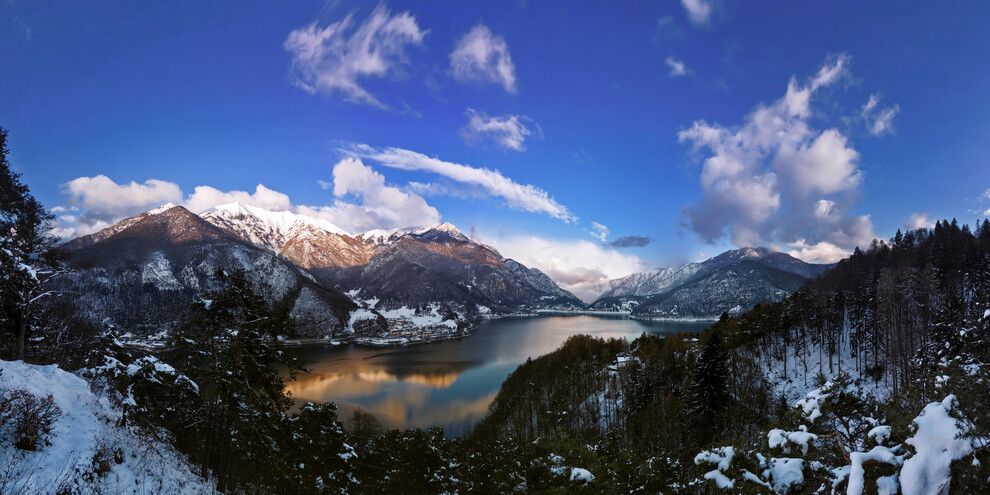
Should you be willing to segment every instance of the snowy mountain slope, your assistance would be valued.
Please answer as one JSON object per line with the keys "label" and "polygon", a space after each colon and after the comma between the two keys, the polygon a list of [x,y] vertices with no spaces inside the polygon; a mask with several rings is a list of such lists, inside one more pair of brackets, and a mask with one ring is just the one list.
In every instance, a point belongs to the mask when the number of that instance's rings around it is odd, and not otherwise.
{"label": "snowy mountain slope", "polygon": [[682,318],[713,319],[726,312],[735,317],[761,303],[778,301],[800,288],[807,279],[796,274],[764,265],[753,260],[747,259],[721,268],[702,277],[694,278],[670,290],[646,299],[633,310],[633,316],[656,318]]}
{"label": "snowy mountain slope", "polygon": [[703,262],[633,274],[623,278],[610,281],[610,287],[590,308],[601,310],[612,310],[626,302],[638,305],[633,314],[645,317],[668,318],[716,318],[723,312],[738,314],[758,303],[776,301],[800,287],[803,282],[818,275],[832,266],[805,263],[785,253],[775,252],[765,248],[743,248],[728,251]]}
{"label": "snowy mountain slope", "polygon": [[124,227],[112,226],[109,232],[101,232],[68,243],[72,272],[56,281],[59,289],[79,294],[77,303],[94,318],[117,325],[124,331],[140,335],[150,335],[174,329],[182,321],[191,301],[208,291],[218,289],[213,277],[218,267],[226,270],[243,269],[268,300],[292,305],[291,313],[297,320],[300,337],[336,336],[348,331],[349,313],[358,307],[337,290],[320,285],[301,269],[271,252],[246,243],[181,207],[175,207],[155,214],[146,213],[123,221]]}
{"label": "snowy mountain slope", "polygon": [[240,203],[232,203],[215,207],[201,214],[203,219],[257,246],[266,248],[278,253],[289,240],[305,232],[338,235],[348,235],[347,232],[328,221],[297,214],[286,211],[276,212]]}
{"label": "snowy mountain slope", "polygon": [[310,273],[320,283],[346,291],[357,290],[366,298],[378,298],[385,309],[442,302],[463,312],[470,312],[479,305],[506,312],[526,308],[580,308],[584,306],[576,297],[560,288],[543,273],[504,258],[494,248],[474,242],[449,223],[442,223],[432,227],[377,230],[351,235],[326,222],[286,212],[270,212],[259,208],[233,204],[216,208],[203,214],[203,219],[229,234],[243,241],[279,254]]}
{"label": "snowy mountain slope", "polygon": [[53,365],[47,366],[28,365],[20,361],[0,361],[0,397],[16,390],[23,390],[41,399],[51,395],[60,412],[48,439],[51,444],[36,451],[26,451],[15,448],[5,439],[0,439],[0,487],[0,493],[48,494],[61,493],[97,494],[102,493],[158,493],[209,494],[216,493],[214,484],[203,480],[196,473],[197,468],[171,446],[119,424],[121,412],[110,404],[107,398],[93,393],[86,381]]}
{"label": "snowy mountain slope", "polygon": [[510,312],[515,310],[556,307],[579,308],[584,305],[570,293],[561,289],[544,274],[503,257],[492,248],[472,241],[448,224],[436,227],[401,233],[381,244],[373,245],[366,264],[344,268],[334,266],[314,267],[309,270],[317,280],[348,290],[358,289],[366,297],[379,299],[378,308],[387,309],[441,302],[461,312],[472,312],[480,305],[502,312]]}

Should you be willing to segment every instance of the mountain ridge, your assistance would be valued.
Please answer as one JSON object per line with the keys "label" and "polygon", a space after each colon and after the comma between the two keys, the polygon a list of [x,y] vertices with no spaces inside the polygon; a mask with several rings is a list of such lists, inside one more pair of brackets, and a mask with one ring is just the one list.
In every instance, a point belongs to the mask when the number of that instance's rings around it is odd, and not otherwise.
{"label": "mountain ridge", "polygon": [[[493,247],[474,242],[448,222],[425,228],[405,228],[389,232],[373,231],[352,236],[330,222],[289,212],[276,212],[232,202],[197,215],[181,206],[167,205],[123,220],[97,232],[64,243],[76,272],[64,282],[86,294],[80,301],[92,316],[144,334],[156,333],[155,326],[174,330],[192,299],[217,288],[209,279],[216,268],[245,270],[267,298],[279,304],[291,304],[304,336],[339,336],[354,332],[358,334],[383,334],[387,325],[377,310],[442,306],[443,312],[465,322],[487,315],[549,308],[566,309],[584,308],[584,304],[541,272],[501,256]],[[370,318],[353,318],[359,309],[369,310]],[[351,328],[360,320],[362,328]]]}
{"label": "mountain ridge", "polygon": [[634,317],[651,318],[673,318],[714,319],[723,313],[738,314],[759,303],[776,301],[796,290],[806,281],[816,277],[833,266],[806,263],[788,254],[762,247],[745,247],[727,251],[705,261],[636,273],[609,282],[610,288],[588,307],[595,310],[630,312]]}

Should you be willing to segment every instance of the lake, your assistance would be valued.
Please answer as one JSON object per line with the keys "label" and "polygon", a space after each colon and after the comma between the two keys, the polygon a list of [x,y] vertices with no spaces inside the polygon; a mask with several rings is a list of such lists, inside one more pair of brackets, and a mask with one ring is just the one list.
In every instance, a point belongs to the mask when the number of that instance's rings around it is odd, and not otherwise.
{"label": "lake", "polygon": [[506,318],[483,321],[471,336],[463,339],[407,347],[375,348],[353,346],[310,345],[291,348],[306,361],[311,372],[288,384],[287,388],[296,400],[320,402],[332,401],[338,404],[338,416],[343,421],[358,407],[375,414],[386,427],[411,428],[443,427],[450,437],[465,434],[482,419],[506,377],[528,358],[534,358],[555,350],[571,335],[586,334],[603,338],[624,338],[631,340],[646,332],[657,334],[697,332],[709,326],[712,322],[641,321],[620,317],[579,315]]}

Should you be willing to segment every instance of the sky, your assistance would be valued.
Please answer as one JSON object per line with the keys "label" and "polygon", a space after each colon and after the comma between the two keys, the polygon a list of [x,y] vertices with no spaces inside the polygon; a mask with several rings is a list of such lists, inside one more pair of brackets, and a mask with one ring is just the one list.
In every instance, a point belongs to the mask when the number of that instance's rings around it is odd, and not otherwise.
{"label": "sky", "polygon": [[58,216],[55,233],[66,238],[89,233],[170,201],[198,212],[233,201],[324,218],[351,233],[450,222],[473,238],[541,271],[585,300],[593,298],[611,277],[704,259],[734,247],[767,246],[813,262],[832,262],[899,229],[929,226],[940,217],[971,223],[990,214],[990,4],[983,2],[743,2],[739,0],[672,0],[606,5],[600,2],[308,2],[36,2],[10,0],[0,5],[0,123],[8,130],[11,160],[37,198]]}

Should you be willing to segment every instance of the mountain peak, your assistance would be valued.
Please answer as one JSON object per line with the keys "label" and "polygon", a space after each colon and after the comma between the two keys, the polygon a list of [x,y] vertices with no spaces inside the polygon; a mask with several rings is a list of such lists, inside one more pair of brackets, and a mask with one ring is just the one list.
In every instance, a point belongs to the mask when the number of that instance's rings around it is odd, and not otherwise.
{"label": "mountain peak", "polygon": [[236,234],[254,244],[266,247],[278,252],[291,239],[304,231],[313,229],[333,235],[351,235],[330,221],[288,211],[275,211],[238,202],[234,202],[217,206],[202,213],[201,217],[211,223]]}
{"label": "mountain peak", "polygon": [[149,215],[154,215],[163,213],[178,206],[173,203],[169,202],[164,204],[157,208],[150,210],[145,214]]}
{"label": "mountain peak", "polygon": [[420,237],[435,237],[438,235],[445,235],[455,240],[465,242],[470,241],[471,240],[453,225],[447,222],[443,222],[434,226],[418,230],[414,233]]}

